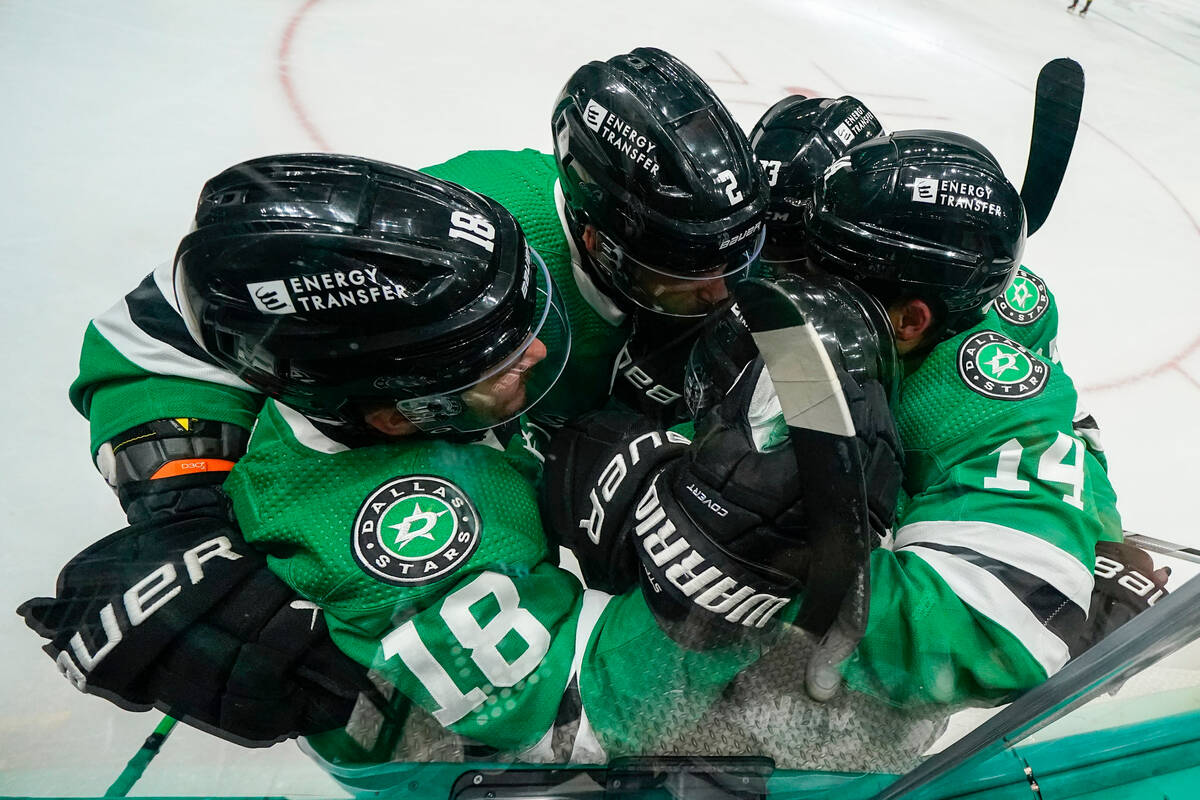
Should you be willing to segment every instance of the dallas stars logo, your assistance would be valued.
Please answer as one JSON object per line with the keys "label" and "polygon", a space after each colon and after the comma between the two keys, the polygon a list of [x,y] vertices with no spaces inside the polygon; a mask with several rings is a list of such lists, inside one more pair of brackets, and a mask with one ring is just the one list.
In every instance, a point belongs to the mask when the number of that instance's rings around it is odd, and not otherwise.
{"label": "dallas stars logo", "polygon": [[1002,297],[998,298],[995,305],[997,311],[1004,320],[1017,325],[1029,325],[1041,318],[1049,307],[1049,296],[1044,283],[1039,277],[1022,269],[1017,274]]}
{"label": "dallas stars logo", "polygon": [[445,577],[467,561],[478,545],[480,524],[477,511],[465,493],[453,483],[437,477],[421,475],[391,479],[371,492],[361,505],[354,523],[352,537],[352,552],[359,567],[376,579],[396,586],[416,586],[428,584]]}
{"label": "dallas stars logo", "polygon": [[958,353],[959,374],[968,387],[985,397],[1004,400],[1018,400],[1035,396],[1043,391],[1049,374],[1049,367],[1016,342],[993,331],[983,331],[967,338],[960,347]]}
{"label": "dallas stars logo", "polygon": [[[396,530],[396,537],[393,548],[397,551],[403,551],[407,545],[417,538],[423,538],[433,541],[437,541],[431,531],[437,526],[438,518],[450,512],[448,508],[438,511],[422,511],[419,502],[415,502],[413,512],[400,523],[387,526]],[[420,528],[413,530],[413,523],[421,524]]]}

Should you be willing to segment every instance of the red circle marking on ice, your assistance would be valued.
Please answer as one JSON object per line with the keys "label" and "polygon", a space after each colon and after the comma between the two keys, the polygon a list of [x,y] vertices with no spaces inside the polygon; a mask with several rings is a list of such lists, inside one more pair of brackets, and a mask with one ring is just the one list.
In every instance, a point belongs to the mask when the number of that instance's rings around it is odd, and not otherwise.
{"label": "red circle marking on ice", "polygon": [[[300,124],[321,150],[328,152],[332,150],[305,111],[291,78],[290,65],[292,46],[300,24],[308,13],[321,0],[307,0],[289,20],[282,37],[277,58],[279,79],[289,105]],[[1177,370],[1196,383],[1180,363],[1200,349],[1199,336],[1174,355],[1154,366],[1134,374],[1083,387],[1085,391],[1099,392],[1124,387],[1161,374],[1170,370]],[[1189,220],[1196,231],[1200,234],[1200,224],[1181,200],[1153,171],[1110,137],[1086,122],[1081,122],[1081,126],[1089,129],[1114,147],[1139,168],[1164,191]],[[800,94],[807,97],[822,96],[819,92],[809,87],[789,86],[783,88],[790,94]],[[737,81],[713,81],[745,84],[746,80],[721,52],[717,52],[737,77]]]}
{"label": "red circle marking on ice", "polygon": [[321,0],[308,0],[293,15],[285,28],[277,55],[278,75],[289,106],[306,132],[314,141],[320,150],[328,152],[332,150],[310,119],[299,99],[290,75],[290,62],[292,46],[300,23],[307,14]]}

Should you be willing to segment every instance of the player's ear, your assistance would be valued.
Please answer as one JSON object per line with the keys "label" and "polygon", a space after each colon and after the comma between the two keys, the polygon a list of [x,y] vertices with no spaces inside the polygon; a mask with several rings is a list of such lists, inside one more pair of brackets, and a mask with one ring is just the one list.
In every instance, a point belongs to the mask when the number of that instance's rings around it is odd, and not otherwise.
{"label": "player's ear", "polygon": [[597,230],[591,223],[584,226],[581,238],[585,248],[589,254],[593,255],[598,251]]}
{"label": "player's ear", "polygon": [[888,310],[895,334],[898,351],[903,355],[918,346],[934,322],[934,312],[924,300],[912,298],[894,303]]}
{"label": "player's ear", "polygon": [[417,430],[414,424],[410,421],[393,406],[382,406],[366,412],[364,418],[368,425],[389,436],[402,436],[411,434]]}

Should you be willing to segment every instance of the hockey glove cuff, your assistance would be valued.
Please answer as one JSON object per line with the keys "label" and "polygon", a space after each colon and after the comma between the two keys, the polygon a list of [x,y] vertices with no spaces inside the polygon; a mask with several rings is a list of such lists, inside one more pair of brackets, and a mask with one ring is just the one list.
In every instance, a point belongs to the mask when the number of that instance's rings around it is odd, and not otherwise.
{"label": "hockey glove cuff", "polygon": [[1068,643],[1072,657],[1078,656],[1167,594],[1166,584],[1170,574],[1169,566],[1155,570],[1151,556],[1144,550],[1128,542],[1099,541],[1096,546],[1095,581],[1089,613],[1076,638]]}
{"label": "hockey glove cuff", "polygon": [[116,493],[131,524],[153,520],[166,521],[181,515],[209,514],[222,517],[228,517],[229,502],[221,486],[236,461],[246,452],[249,432],[233,424],[197,419],[181,418],[156,420],[125,431],[102,445],[96,455],[96,465]]}

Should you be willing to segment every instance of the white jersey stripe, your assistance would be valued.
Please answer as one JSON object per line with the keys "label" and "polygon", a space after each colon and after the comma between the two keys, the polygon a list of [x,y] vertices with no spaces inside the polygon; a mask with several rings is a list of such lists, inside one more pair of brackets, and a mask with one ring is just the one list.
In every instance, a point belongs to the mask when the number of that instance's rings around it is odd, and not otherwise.
{"label": "white jersey stripe", "polygon": [[1093,578],[1090,569],[1073,556],[1043,539],[1027,532],[992,523],[976,521],[928,521],[905,525],[896,533],[894,550],[904,550],[922,544],[955,546],[966,548],[1030,574],[1050,585],[1086,612],[1089,608],[1093,585]]}
{"label": "white jersey stripe", "polygon": [[608,761],[607,755],[588,719],[586,711],[588,701],[583,695],[582,685],[577,679],[580,673],[584,656],[595,628],[604,610],[612,599],[612,595],[598,590],[585,589],[575,635],[575,650],[568,685],[573,678],[579,684],[581,703],[579,726],[569,759],[570,763],[604,764]]}
{"label": "white jersey stripe", "polygon": [[250,386],[222,368],[203,362],[148,334],[133,322],[128,306],[123,298],[108,310],[93,320],[96,329],[113,347],[132,363],[144,370],[155,375],[182,377],[232,387],[243,391],[255,392]]}
{"label": "white jersey stripe", "polygon": [[311,421],[295,410],[279,402],[269,401],[273,402],[283,420],[289,427],[293,435],[300,444],[315,451],[328,454],[333,454],[346,451],[350,448],[325,435],[316,428]]}
{"label": "white jersey stripe", "polygon": [[171,261],[158,266],[152,273],[155,283],[167,304],[178,314],[180,311],[178,306],[174,281],[174,268]]}
{"label": "white jersey stripe", "polygon": [[947,553],[914,545],[904,549],[928,563],[963,602],[1010,632],[1050,676],[1056,673],[1071,657],[1065,643],[1040,623],[1036,616],[997,578],[986,570]]}

